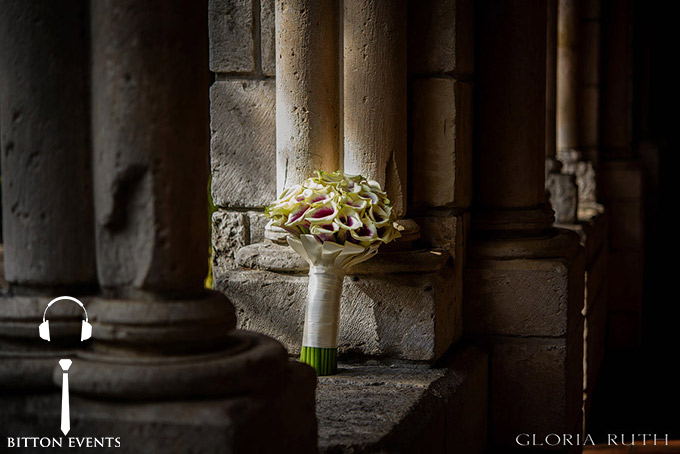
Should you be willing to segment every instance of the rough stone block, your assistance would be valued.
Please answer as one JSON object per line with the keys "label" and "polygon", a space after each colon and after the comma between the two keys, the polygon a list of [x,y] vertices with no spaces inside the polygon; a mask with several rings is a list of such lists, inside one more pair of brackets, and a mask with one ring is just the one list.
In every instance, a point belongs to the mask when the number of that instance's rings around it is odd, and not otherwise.
{"label": "rough stone block", "polygon": [[212,193],[215,206],[228,208],[235,207],[253,208],[267,206],[276,196],[276,180],[275,85],[274,80],[253,81],[249,80],[216,81],[211,88],[211,147]]}
{"label": "rough stone block", "polygon": [[468,345],[456,349],[443,366],[434,369],[417,365],[392,362],[383,364],[373,361],[340,365],[340,371],[337,375],[319,378],[317,397],[317,413],[319,421],[319,451],[324,453],[351,452],[459,452],[469,454],[481,454],[486,440],[486,430],[488,382],[488,363],[486,355],[475,347]]}
{"label": "rough stone block", "polygon": [[[363,354],[380,356],[387,355],[398,358],[414,360],[431,361],[439,357],[461,333],[460,309],[461,301],[455,299],[454,287],[458,284],[452,277],[454,271],[448,266],[439,273],[350,276],[345,278],[341,307],[339,348],[343,352],[359,352]],[[297,354],[300,349],[309,278],[305,275],[280,274],[272,272],[247,270],[227,272],[216,276],[216,288],[227,294],[236,308],[240,327],[270,335],[283,344],[291,354]]]}
{"label": "rough stone block", "polygon": [[524,433],[535,434],[540,439],[551,433],[575,433],[580,415],[582,396],[582,339],[577,339],[576,344],[569,345],[565,339],[511,338],[502,338],[491,345],[490,368],[490,427],[492,444],[498,447],[517,447],[515,439],[518,434]]}
{"label": "rough stone block", "polygon": [[263,74],[270,76],[274,76],[276,72],[275,30],[275,0],[261,0],[260,5],[260,21],[261,43],[261,66]]}
{"label": "rough stone block", "polygon": [[253,17],[251,0],[209,0],[208,12],[209,24],[209,62],[210,70],[214,72],[252,72],[254,68]]}
{"label": "rough stone block", "polygon": [[473,42],[474,6],[472,0],[426,0],[422,1],[409,1],[409,16],[408,20],[409,36],[409,60],[408,65],[410,73],[420,74],[454,72],[469,75],[474,72],[474,53]]}
{"label": "rough stone block", "polygon": [[247,212],[249,231],[249,239],[248,244],[261,243],[264,239],[264,231],[269,219],[265,217],[263,212],[254,211]]}
{"label": "rough stone block", "polygon": [[234,257],[235,252],[240,248],[248,244],[248,232],[247,223],[244,213],[219,210],[212,215],[212,242],[214,254],[213,263],[213,272],[218,274],[227,270],[238,269]]}
{"label": "rough stone block", "polygon": [[[317,424],[314,410],[315,376],[307,366],[291,362],[285,374],[272,380],[274,384],[266,390],[251,394],[225,398],[188,401],[148,402],[105,401],[81,398],[71,393],[70,404],[72,430],[68,436],[79,437],[118,437],[121,445],[95,449],[84,445],[79,448],[67,448],[68,440],[64,437],[64,451],[79,453],[95,452],[108,453],[127,452],[134,453],[189,452],[197,454],[216,454],[254,452],[297,452],[310,454],[317,452]],[[0,397],[0,434],[5,445],[6,436],[21,437],[60,437],[59,424],[62,392],[54,391],[49,393],[4,395]],[[54,452],[62,450],[37,449],[33,450],[17,450],[17,452]]]}
{"label": "rough stone block", "polygon": [[610,245],[612,249],[621,250],[639,249],[643,247],[644,239],[644,222],[643,201],[613,201],[607,204],[610,218]]}
{"label": "rough stone block", "polygon": [[451,78],[428,78],[415,80],[412,85],[412,116],[411,120],[413,133],[413,204],[437,207],[445,206],[468,207],[471,201],[471,165],[472,161],[471,152],[472,87],[470,83],[461,82]]}
{"label": "rough stone block", "polygon": [[[470,263],[466,269],[464,287],[465,296],[464,315],[466,331],[476,333],[527,336],[565,336],[569,328],[570,318],[581,311],[583,302],[583,273],[579,280],[575,273],[579,267],[574,267],[565,259],[520,260],[483,260]],[[571,308],[569,304],[576,304],[580,299],[580,306]]]}
{"label": "rough stone block", "polygon": [[465,240],[467,235],[466,222],[469,222],[469,214],[455,216],[440,216],[416,217],[414,219],[420,227],[421,239],[429,248],[442,248],[446,250],[454,260],[464,263]]}
{"label": "rough stone block", "polygon": [[555,212],[555,219],[557,223],[575,223],[577,218],[578,204],[578,188],[574,176],[560,173],[549,173],[546,179],[546,189],[550,195],[550,202],[552,207]]}

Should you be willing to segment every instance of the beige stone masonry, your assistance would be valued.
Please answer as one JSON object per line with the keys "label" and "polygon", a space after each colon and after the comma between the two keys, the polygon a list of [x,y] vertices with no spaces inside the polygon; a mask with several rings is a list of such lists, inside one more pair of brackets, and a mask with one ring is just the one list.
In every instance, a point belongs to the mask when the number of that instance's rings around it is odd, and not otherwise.
{"label": "beige stone masonry", "polygon": [[407,119],[406,19],[407,11],[406,1],[377,2],[370,0],[345,0],[344,5],[344,124],[344,170],[349,173],[362,175],[378,181],[387,191],[398,215],[403,216],[406,210],[407,180],[407,159],[406,155]]}
{"label": "beige stone masonry", "polygon": [[339,112],[339,53],[338,4],[335,0],[320,1],[316,0],[276,0],[276,168],[277,194],[313,175],[314,170],[336,171],[339,167],[338,155],[340,123]]}
{"label": "beige stone masonry", "polygon": [[413,183],[412,205],[416,206],[468,208],[472,197],[472,87],[470,83],[461,82],[451,78],[427,78],[415,80],[412,84],[412,107],[411,118],[413,134],[413,157],[412,161]]}

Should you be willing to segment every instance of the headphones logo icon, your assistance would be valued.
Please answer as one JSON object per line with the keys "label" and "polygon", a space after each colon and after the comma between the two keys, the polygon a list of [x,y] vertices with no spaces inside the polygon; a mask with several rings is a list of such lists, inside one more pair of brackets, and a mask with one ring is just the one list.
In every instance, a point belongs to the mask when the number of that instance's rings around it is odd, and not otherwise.
{"label": "headphones logo icon", "polygon": [[46,318],[47,310],[55,303],[61,300],[69,300],[78,304],[83,310],[85,314],[85,320],[82,321],[81,338],[81,342],[90,339],[92,335],[92,327],[89,323],[89,320],[87,312],[82,302],[75,298],[68,296],[60,296],[49,302],[44,312],[43,321],[39,327],[39,334],[41,338],[47,341],[50,341],[49,321]]}

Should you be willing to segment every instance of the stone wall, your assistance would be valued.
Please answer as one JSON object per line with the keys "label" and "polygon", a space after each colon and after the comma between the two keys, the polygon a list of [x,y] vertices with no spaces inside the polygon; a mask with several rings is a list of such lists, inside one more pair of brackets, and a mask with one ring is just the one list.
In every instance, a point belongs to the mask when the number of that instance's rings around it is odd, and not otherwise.
{"label": "stone wall", "polygon": [[[409,56],[403,97],[396,91],[389,101],[393,106],[410,105],[404,121],[408,125],[406,139],[395,139],[395,147],[406,143],[407,159],[396,157],[396,169],[379,167],[384,157],[379,146],[373,152],[378,158],[375,178],[381,180],[380,172],[387,171],[387,185],[394,184],[393,172],[408,175],[393,196],[404,200],[407,209],[399,209],[415,231],[415,242],[398,245],[394,251],[381,253],[383,263],[391,263],[390,271],[357,269],[346,279],[342,312],[345,320],[355,320],[358,332],[341,332],[341,349],[372,355],[391,355],[406,359],[433,361],[442,354],[462,333],[462,277],[471,200],[473,33],[473,5],[471,0],[429,0],[425,2],[406,2],[409,41],[397,51]],[[213,269],[216,288],[228,294],[239,311],[240,326],[273,335],[293,353],[299,350],[306,292],[306,267],[295,267],[296,258],[287,247],[263,243],[266,222],[262,209],[277,196],[277,140],[276,95],[277,83],[290,84],[276,79],[274,55],[277,32],[274,0],[246,2],[216,0],[210,1],[210,70],[215,74],[211,90],[211,135],[212,197],[217,210],[213,216]],[[401,18],[375,10],[352,9],[355,4],[345,4],[345,21],[354,13],[372,15],[395,26]],[[345,147],[355,147],[368,131],[345,129]],[[354,168],[367,163],[355,162],[363,148],[345,150],[344,165]],[[345,46],[345,79],[351,76],[353,46]],[[345,92],[345,122],[356,101]],[[409,262],[417,251],[428,251],[418,263]],[[372,117],[382,106],[378,103],[363,113]],[[334,2],[323,3],[325,14],[333,14]],[[402,83],[399,74],[390,73],[393,85]],[[310,75],[300,74],[297,80],[301,85],[315,83],[301,79]],[[375,82],[370,74],[361,75],[368,85]],[[306,133],[298,131],[300,143],[305,143]],[[315,52],[303,46],[293,52]],[[342,62],[343,45],[339,45],[338,57]],[[396,55],[393,66],[404,63]],[[402,121],[395,112],[392,123]],[[382,95],[372,91],[378,101]],[[292,14],[282,10],[281,17]],[[287,8],[300,6],[286,3]]]}
{"label": "stone wall", "polygon": [[241,246],[262,241],[265,223],[262,210],[276,195],[275,62],[275,49],[274,45],[275,27],[274,0],[210,0],[209,7],[210,70],[214,73],[214,81],[210,89],[211,121],[211,161],[212,177],[211,192],[214,204],[218,209],[213,218],[214,269],[216,275],[235,268],[234,254]]}

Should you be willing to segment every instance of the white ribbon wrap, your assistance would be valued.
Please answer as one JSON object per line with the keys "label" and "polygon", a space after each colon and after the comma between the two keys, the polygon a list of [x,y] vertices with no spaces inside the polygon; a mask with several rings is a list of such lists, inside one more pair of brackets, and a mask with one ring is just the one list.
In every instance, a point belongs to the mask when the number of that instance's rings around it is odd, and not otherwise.
{"label": "white ribbon wrap", "polygon": [[290,246],[310,265],[308,297],[302,345],[306,347],[325,348],[336,348],[338,344],[340,305],[343,279],[347,268],[367,260],[377,253],[377,245],[365,248],[353,243],[348,243],[341,245],[330,242],[322,243],[312,235],[303,234],[298,238],[290,236],[286,239]]}

